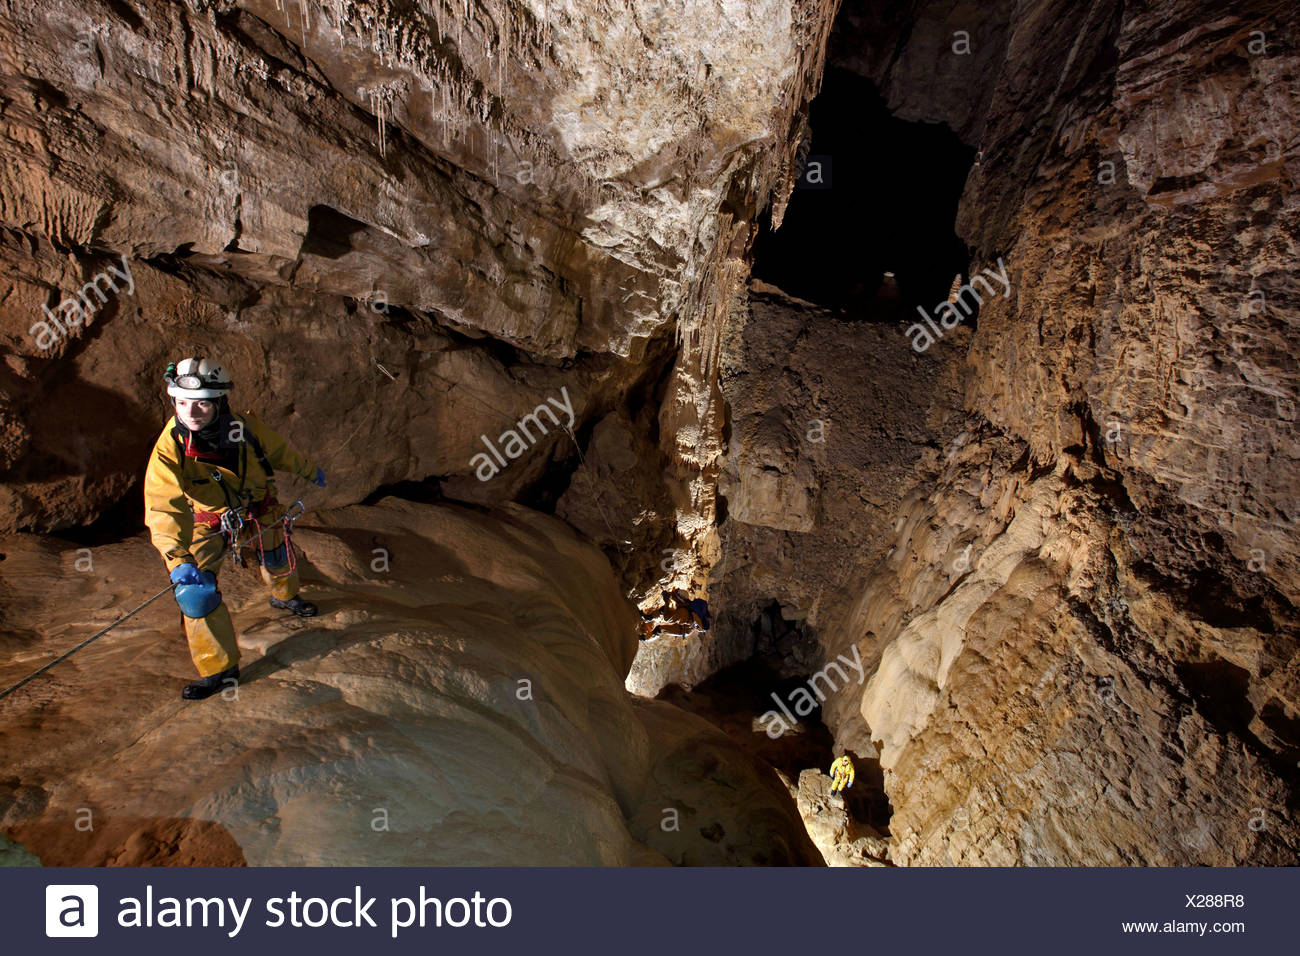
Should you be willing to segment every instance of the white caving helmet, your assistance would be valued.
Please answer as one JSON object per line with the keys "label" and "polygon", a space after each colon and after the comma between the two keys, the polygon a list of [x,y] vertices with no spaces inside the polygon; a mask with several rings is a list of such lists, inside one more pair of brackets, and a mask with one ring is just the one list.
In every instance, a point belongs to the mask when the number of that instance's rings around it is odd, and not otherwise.
{"label": "white caving helmet", "polygon": [[185,359],[173,368],[169,366],[166,377],[168,396],[190,399],[204,399],[215,398],[228,394],[234,385],[224,369],[216,360],[195,357]]}

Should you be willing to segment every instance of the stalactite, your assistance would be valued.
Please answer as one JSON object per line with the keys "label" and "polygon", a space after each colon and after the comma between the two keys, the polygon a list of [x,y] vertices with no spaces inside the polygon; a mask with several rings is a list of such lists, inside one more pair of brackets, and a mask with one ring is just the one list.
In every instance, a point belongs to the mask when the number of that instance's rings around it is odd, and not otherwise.
{"label": "stalactite", "polygon": [[541,33],[540,40],[543,47],[543,52],[549,44],[548,30],[549,26],[549,0],[543,0],[543,8],[542,21],[540,25],[541,29]]}
{"label": "stalactite", "polygon": [[342,51],[344,46],[344,40],[343,25],[345,14],[345,7],[347,0],[334,0],[334,4],[336,19],[336,29],[338,37],[340,51]]}
{"label": "stalactite", "polygon": [[507,2],[506,10],[501,19],[501,29],[504,33],[498,56],[498,85],[497,89],[498,97],[504,100],[505,89],[504,82],[505,62],[508,56],[510,37],[509,14],[509,7]]}
{"label": "stalactite", "polygon": [[379,146],[381,157],[386,159],[387,138],[386,133],[392,103],[404,86],[401,80],[395,80],[387,83],[377,85],[373,87],[362,87],[358,89],[358,95],[368,95],[372,111],[376,117]]}
{"label": "stalactite", "polygon": [[438,104],[436,111],[436,121],[439,123],[441,131],[441,145],[445,152],[447,145],[447,121],[445,113],[446,101],[445,86],[440,85],[437,92]]}
{"label": "stalactite", "polygon": [[385,103],[382,97],[372,92],[372,102],[377,120],[379,143],[379,147],[381,155],[381,159],[386,159],[386,154]]}

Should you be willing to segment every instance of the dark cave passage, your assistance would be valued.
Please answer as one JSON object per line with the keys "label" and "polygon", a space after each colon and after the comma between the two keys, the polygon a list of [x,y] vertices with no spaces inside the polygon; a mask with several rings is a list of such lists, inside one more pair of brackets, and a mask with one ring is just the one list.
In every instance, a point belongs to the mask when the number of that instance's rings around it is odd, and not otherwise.
{"label": "dark cave passage", "polygon": [[[774,769],[807,817],[827,826],[834,817],[842,829],[835,845],[822,847],[824,853],[862,851],[850,846],[860,837],[888,840],[892,810],[884,785],[883,772],[876,755],[837,748],[830,728],[826,725],[820,703],[810,708],[796,702],[820,697],[819,688],[833,669],[825,668],[816,634],[799,622],[784,619],[779,600],[761,608],[750,623],[754,650],[748,658],[723,668],[688,690],[677,684],[667,685],[658,697],[711,722],[745,751]],[[843,752],[852,760],[857,775],[853,785],[834,796],[818,792],[830,781],[832,761]],[[874,858],[874,865],[890,865],[884,858]],[[806,776],[815,771],[812,782]]]}
{"label": "dark cave passage", "polygon": [[[918,305],[928,308],[947,298],[954,276],[969,269],[969,251],[954,233],[957,204],[976,153],[943,124],[905,122],[891,115],[873,82],[848,70],[830,68],[810,112],[811,140],[804,169],[793,191],[780,230],[771,231],[770,208],[764,212],[754,248],[753,276],[794,296],[859,317],[894,318],[893,291],[882,287],[887,272],[897,284],[897,304],[905,314]],[[871,308],[880,293],[879,308]]]}

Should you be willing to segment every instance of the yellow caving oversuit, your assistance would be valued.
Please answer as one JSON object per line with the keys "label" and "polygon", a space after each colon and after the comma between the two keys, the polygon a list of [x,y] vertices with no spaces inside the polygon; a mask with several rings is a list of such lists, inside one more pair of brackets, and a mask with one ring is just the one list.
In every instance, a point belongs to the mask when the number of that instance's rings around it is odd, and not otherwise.
{"label": "yellow caving oversuit", "polygon": [[[314,464],[247,410],[234,418],[244,422],[245,436],[236,454],[236,472],[186,453],[187,446],[174,416],[159,436],[150,455],[144,482],[145,518],[154,545],[162,555],[169,573],[182,563],[193,562],[200,569],[217,574],[226,551],[226,537],[218,532],[221,516],[233,505],[245,505],[264,529],[261,574],[275,598],[286,601],[298,595],[299,582],[296,570],[286,571],[290,563],[280,520],[287,509],[276,501],[274,482],[257,458],[257,445],[272,468],[312,480],[318,471]],[[223,601],[202,618],[182,617],[191,657],[201,677],[209,677],[238,665],[239,650],[229,613]],[[257,534],[252,524],[245,525],[244,538]],[[250,432],[258,445],[246,439]],[[257,541],[247,543],[256,551]],[[193,541],[211,535],[196,545]]]}
{"label": "yellow caving oversuit", "polygon": [[831,790],[832,794],[841,792],[847,788],[852,786],[855,779],[855,768],[849,756],[845,754],[835,759],[831,765],[832,785]]}

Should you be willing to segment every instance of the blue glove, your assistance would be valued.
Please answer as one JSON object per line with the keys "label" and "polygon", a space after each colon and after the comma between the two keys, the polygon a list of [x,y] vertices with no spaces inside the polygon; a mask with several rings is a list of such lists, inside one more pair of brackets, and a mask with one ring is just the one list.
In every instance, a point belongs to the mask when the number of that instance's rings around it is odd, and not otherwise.
{"label": "blue glove", "polygon": [[314,482],[318,487],[324,488],[326,484],[324,473],[322,469],[318,467]]}
{"label": "blue glove", "polygon": [[202,580],[201,574],[196,564],[190,563],[184,563],[173,569],[170,574],[170,580],[176,585],[200,584]]}

